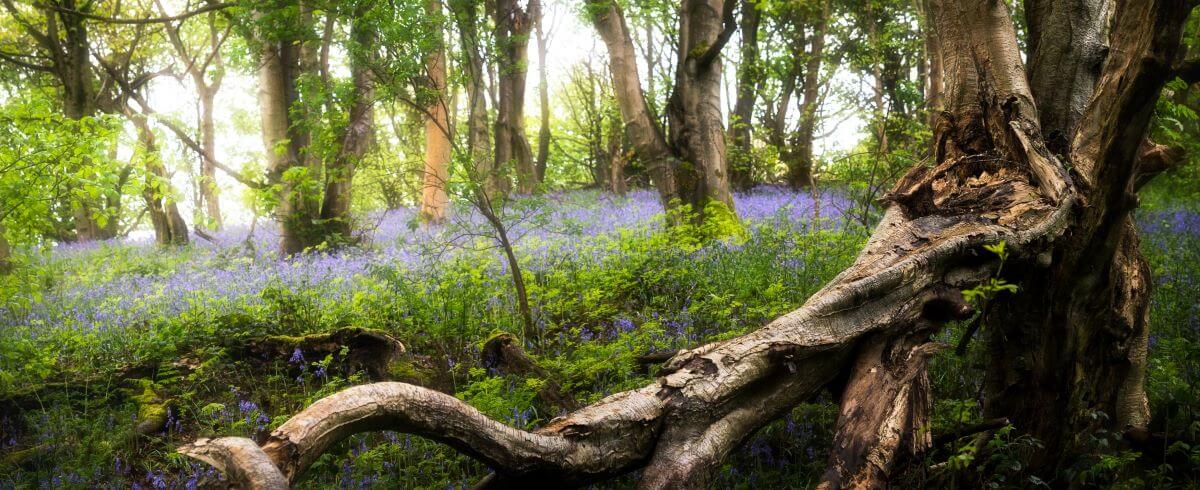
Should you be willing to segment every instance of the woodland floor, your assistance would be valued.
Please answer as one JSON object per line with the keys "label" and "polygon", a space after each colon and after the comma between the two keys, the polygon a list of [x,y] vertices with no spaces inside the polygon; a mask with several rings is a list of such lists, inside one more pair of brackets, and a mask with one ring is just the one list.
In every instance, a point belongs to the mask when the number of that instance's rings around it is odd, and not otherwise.
{"label": "woodland floor", "polygon": [[[489,372],[480,362],[481,345],[497,332],[522,332],[507,270],[476,217],[462,209],[445,227],[417,227],[413,210],[399,210],[363,219],[366,233],[360,247],[281,260],[274,254],[276,237],[269,227],[230,229],[182,249],[163,250],[135,241],[63,246],[45,255],[19,256],[22,264],[3,286],[14,294],[0,310],[0,488],[192,488],[209,468],[175,454],[173,449],[200,436],[239,435],[260,438],[311,401],[368,379],[337,350],[321,358],[298,351],[265,357],[244,353],[245,345],[353,327],[383,331],[403,343],[407,352],[388,368],[389,376],[453,393],[489,415],[521,427],[538,427],[563,409],[537,396],[547,380]],[[639,190],[624,198],[587,191],[530,198],[514,206],[517,248],[529,285],[538,331],[525,347],[568,396],[581,403],[645,384],[654,373],[640,368],[636,357],[742,334],[795,307],[853,260],[866,235],[859,208],[839,191],[814,195],[768,187],[736,196],[746,232],[724,240],[702,243],[703,230],[661,231],[661,210],[653,193]],[[1151,315],[1151,363],[1148,386],[1157,431],[1198,435],[1200,422],[1200,203],[1160,185],[1147,191],[1138,219],[1156,282]],[[392,432],[355,436],[321,458],[301,484],[308,487],[467,488],[488,470],[442,445]],[[826,394],[756,434],[718,473],[718,487],[793,487],[818,481],[837,409]],[[1158,463],[1109,446],[1104,434],[1087,435],[1097,448],[1061,478],[1098,484],[1195,485],[1200,473],[1183,471],[1194,479],[1165,481],[1159,466],[1169,460],[1200,461],[1200,450],[1180,446]],[[934,435],[978,422],[979,355],[977,347],[964,358],[946,348],[932,364],[935,397]],[[1018,464],[1038,443],[1001,430],[993,454]],[[965,464],[972,457],[948,445],[930,457]],[[945,342],[955,344],[963,328],[955,324],[945,332]],[[1001,486],[1026,484],[998,474],[990,476]],[[611,485],[629,486],[631,477]]]}

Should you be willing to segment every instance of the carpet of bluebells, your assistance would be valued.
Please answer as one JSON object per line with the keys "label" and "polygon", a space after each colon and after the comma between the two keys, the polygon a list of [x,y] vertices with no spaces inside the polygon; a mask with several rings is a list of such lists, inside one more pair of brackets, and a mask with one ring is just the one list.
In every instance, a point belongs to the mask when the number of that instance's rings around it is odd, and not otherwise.
{"label": "carpet of bluebells", "polygon": [[[529,429],[558,415],[536,397],[545,380],[490,372],[480,367],[480,346],[496,332],[524,332],[507,264],[482,218],[462,207],[445,226],[420,226],[411,208],[362,217],[357,246],[281,259],[276,253],[277,234],[270,225],[226,229],[183,249],[161,250],[148,241],[129,240],[59,246],[46,253],[20,255],[21,267],[2,284],[5,301],[0,310],[0,400],[24,400],[0,406],[0,488],[193,488],[213,471],[174,453],[174,448],[202,436],[235,435],[259,438],[315,399],[367,380],[363,373],[340,368],[335,359],[306,359],[300,351],[264,366],[238,358],[238,345],[270,335],[298,336],[352,326],[382,330],[403,342],[407,352],[395,376],[454,394],[492,417]],[[664,227],[661,207],[652,191],[636,191],[622,197],[582,190],[514,201],[505,214],[528,288],[537,330],[524,347],[581,403],[646,383],[654,373],[639,369],[635,356],[740,335],[795,307],[852,261],[870,230],[854,219],[856,204],[837,191],[796,193],[773,186],[736,196],[744,231],[719,240],[703,240],[704,230]],[[1150,392],[1159,423],[1180,427],[1200,420],[1196,377],[1200,371],[1200,218],[1196,204],[1163,198],[1137,215],[1156,281],[1152,312]],[[488,470],[438,443],[385,431],[352,437],[318,460],[301,484],[306,487],[467,488]],[[836,409],[824,395],[756,434],[718,473],[719,487],[796,487],[818,480]],[[962,424],[977,420],[977,379],[963,361],[938,359],[934,381],[939,397],[934,424]],[[1088,479],[1120,478],[1122,455],[1103,454],[1095,462],[1111,468]],[[165,411],[166,423],[148,435],[134,429],[156,410]]]}

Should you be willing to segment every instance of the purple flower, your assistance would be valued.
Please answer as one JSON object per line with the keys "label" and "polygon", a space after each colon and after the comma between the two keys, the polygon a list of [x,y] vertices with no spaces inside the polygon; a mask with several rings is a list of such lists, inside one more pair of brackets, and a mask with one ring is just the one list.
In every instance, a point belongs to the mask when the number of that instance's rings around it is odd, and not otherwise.
{"label": "purple flower", "polygon": [[633,321],[627,318],[619,318],[614,321],[614,326],[621,332],[631,332],[635,327]]}
{"label": "purple flower", "polygon": [[305,362],[304,356],[299,348],[296,348],[293,353],[289,361],[290,364],[301,364]]}

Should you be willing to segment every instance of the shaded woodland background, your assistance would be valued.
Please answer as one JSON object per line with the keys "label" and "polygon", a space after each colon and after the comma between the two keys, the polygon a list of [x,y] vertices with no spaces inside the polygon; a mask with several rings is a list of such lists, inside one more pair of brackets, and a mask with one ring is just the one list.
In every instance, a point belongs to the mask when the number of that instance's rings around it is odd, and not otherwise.
{"label": "shaded woodland background", "polygon": [[[884,0],[542,1],[496,0],[231,2],[0,0],[0,381],[0,487],[193,487],[215,477],[215,470],[174,452],[199,436],[240,435],[258,440],[315,400],[367,381],[400,380],[452,394],[495,419],[528,430],[605,396],[645,385],[677,350],[735,338],[795,309],[853,261],[887,206],[884,197],[907,170],[937,164],[931,141],[946,82],[928,36],[929,14],[913,3]],[[1200,192],[1200,98],[1185,70],[1170,78],[1155,105],[1148,137],[1177,157],[1143,193],[1135,217],[1152,275],[1146,384],[1153,444],[1138,446],[1111,429],[1106,412],[1074,441],[1078,453],[1047,477],[1025,472],[1045,443],[983,413],[986,343],[968,340],[988,323],[979,315],[949,323],[936,340],[949,345],[930,359],[932,446],[924,466],[950,471],[921,482],[929,485],[1189,487],[1197,481],[1200,364]],[[307,487],[465,488],[487,474],[488,468],[446,447],[414,436],[384,432],[354,436],[319,458],[301,483]],[[797,487],[820,482],[838,416],[837,391],[823,391],[753,435],[720,466],[712,483],[719,487]],[[1010,5],[1022,49],[1031,49],[1024,4]],[[1017,283],[976,294],[987,300],[1028,293]],[[1189,19],[1182,35],[1185,56],[1197,41],[1197,23]],[[1046,147],[1063,151],[1070,135],[1045,132]],[[630,487],[633,475],[610,484]]]}

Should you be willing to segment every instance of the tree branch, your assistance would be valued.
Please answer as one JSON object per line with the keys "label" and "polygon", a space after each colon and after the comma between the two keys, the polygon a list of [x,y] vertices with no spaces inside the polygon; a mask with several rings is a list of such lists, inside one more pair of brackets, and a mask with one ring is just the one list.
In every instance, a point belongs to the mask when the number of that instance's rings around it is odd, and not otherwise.
{"label": "tree branch", "polygon": [[36,6],[62,13],[79,16],[88,19],[110,24],[132,25],[175,22],[208,12],[217,11],[236,6],[236,3],[223,3],[211,4],[195,10],[172,16],[167,16],[144,18],[116,18],[103,16],[50,4],[43,3]]}
{"label": "tree branch", "polygon": [[722,16],[723,28],[714,42],[697,60],[697,65],[700,70],[707,69],[717,58],[738,27],[735,14],[736,6],[739,2],[735,0],[724,0]]}

